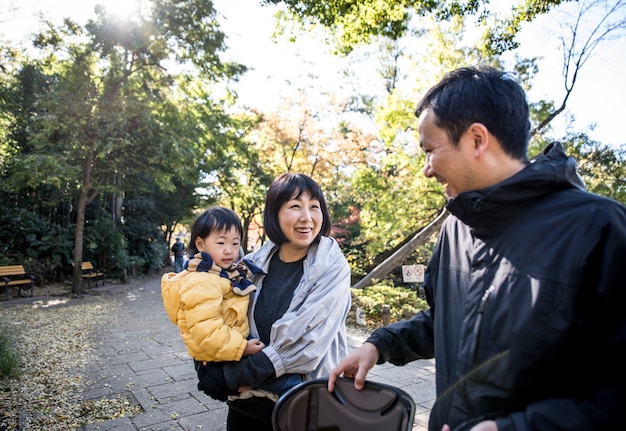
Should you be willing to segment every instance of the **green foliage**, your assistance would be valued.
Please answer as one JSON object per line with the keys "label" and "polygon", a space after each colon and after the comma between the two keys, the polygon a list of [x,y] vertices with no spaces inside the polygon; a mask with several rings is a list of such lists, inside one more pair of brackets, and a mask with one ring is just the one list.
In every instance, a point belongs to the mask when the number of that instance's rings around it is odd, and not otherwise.
{"label": "green foliage", "polygon": [[416,21],[416,17],[424,17],[441,22],[474,17],[476,22],[486,28],[484,52],[490,56],[497,55],[517,47],[516,36],[524,22],[530,22],[538,16],[547,12],[555,6],[567,0],[525,0],[519,3],[506,19],[496,15],[490,8],[490,2],[486,0],[470,0],[466,1],[452,0],[443,1],[421,0],[389,0],[384,2],[376,0],[336,0],[321,2],[313,0],[308,1],[294,0],[262,0],[263,4],[285,4],[290,15],[279,14],[283,20],[296,20],[305,25],[320,25],[337,35],[338,51],[346,54],[352,51],[357,45],[369,43],[376,37],[382,37],[397,40],[407,35],[413,30],[412,23]]}
{"label": "green foliage", "polygon": [[132,267],[143,263],[143,271],[153,271],[163,267],[163,263],[170,250],[164,240],[162,231],[154,221],[156,201],[149,197],[141,196],[136,198],[128,198],[126,202],[126,212],[129,216],[126,222],[122,226],[123,233],[128,242],[128,254],[134,257],[133,260],[128,262],[128,267]]}
{"label": "green foliage", "polygon": [[422,299],[417,296],[416,291],[402,287],[398,287],[387,281],[384,281],[362,289],[351,289],[352,297],[352,312],[355,312],[357,307],[361,309],[369,325],[380,326],[383,305],[390,305],[391,322],[398,321],[413,315],[422,310],[429,309],[428,304]]}
{"label": "green foliage", "polygon": [[71,238],[71,232],[58,226],[49,226],[47,222],[35,213],[23,208],[5,208],[4,212],[0,213],[0,265],[24,265],[26,271],[36,277],[37,283],[41,285],[47,282],[55,281],[61,277],[62,269],[69,262],[73,245]]}
{"label": "green foliage", "polygon": [[[8,265],[23,264],[28,272],[36,276],[38,284],[62,280],[70,269],[73,259],[72,253],[74,244],[73,231],[73,226],[64,227],[59,225],[51,225],[35,213],[23,208],[9,208],[0,215],[0,246],[2,251],[0,259],[0,264]],[[105,267],[109,270],[124,268],[126,259],[124,250],[125,240],[120,231],[115,226],[110,217],[102,216],[90,221],[87,227],[85,239],[87,245],[85,252],[84,260],[91,260],[100,267]]]}
{"label": "green foliage", "polygon": [[[219,28],[212,2],[207,0],[176,2],[155,0],[142,5],[147,12],[128,19],[118,18],[98,6],[95,19],[83,26],[68,20],[35,36],[33,45],[40,49],[40,59],[27,59],[13,69],[3,67],[0,84],[0,136],[5,137],[0,147],[0,203],[2,207],[24,209],[18,216],[31,218],[22,224],[17,216],[2,231],[9,240],[3,243],[2,259],[37,262],[64,270],[76,259],[90,260],[116,274],[129,267],[150,270],[160,267],[167,252],[165,232],[171,232],[177,223],[189,217],[199,202],[198,188],[204,175],[218,175],[229,183],[228,172],[220,172],[220,134],[230,127],[221,102],[213,100],[213,87],[218,80],[234,78],[247,69],[241,65],[222,61],[220,55],[224,48],[224,34]],[[123,200],[127,197],[144,202],[149,215]],[[176,69],[161,64],[172,59],[190,66]],[[101,217],[99,207],[108,215]]]}
{"label": "green foliage", "polygon": [[626,144],[617,148],[591,140],[585,133],[569,134],[563,142],[564,148],[567,154],[572,156],[577,160],[579,174],[590,192],[614,199],[626,205]]}
{"label": "green foliage", "polygon": [[481,19],[489,24],[485,27],[488,29],[485,35],[485,48],[486,54],[491,56],[501,54],[519,47],[519,43],[515,38],[520,31],[523,23],[530,22],[540,15],[545,14],[559,4],[572,0],[525,0],[513,8],[511,14],[505,18],[494,16],[489,17],[485,15]]}
{"label": "green foliage", "polygon": [[344,53],[349,53],[359,44],[368,43],[375,37],[380,36],[396,40],[406,35],[409,28],[411,19],[417,16],[430,16],[438,19],[445,20],[453,16],[475,13],[481,4],[489,2],[483,1],[460,2],[455,0],[451,1],[438,2],[430,0],[392,0],[383,2],[376,0],[335,0],[326,2],[290,0],[265,0],[261,3],[285,4],[292,17],[305,24],[319,24],[337,35],[339,43],[338,50]]}
{"label": "green foliage", "polygon": [[16,343],[6,327],[0,325],[0,385],[6,378],[18,375],[21,362],[19,352],[16,347]]}
{"label": "green foliage", "polygon": [[119,226],[115,223],[110,215],[101,212],[99,215],[89,220],[85,227],[84,242],[84,261],[90,261],[98,268],[105,269],[109,278],[114,274],[121,274],[122,270],[126,268],[128,263],[127,243],[126,239]]}
{"label": "green foliage", "polygon": [[42,235],[42,229],[45,224],[41,217],[34,213],[23,208],[4,208],[0,215],[0,245],[2,253],[0,253],[0,260],[4,265],[15,264],[29,256],[36,257],[37,251]]}
{"label": "green foliage", "polygon": [[347,254],[355,275],[361,276],[367,273],[431,221],[439,213],[446,202],[445,196],[439,184],[424,177],[422,173],[424,154],[395,143],[381,159],[378,165],[373,164],[357,169],[352,178],[351,188],[353,204],[358,210],[358,230],[352,230],[357,234],[350,242],[351,246]]}
{"label": "green foliage", "polygon": [[[189,61],[204,74],[212,79],[236,77],[246,71],[246,67],[240,64],[221,61],[219,53],[225,49],[224,40],[225,36],[216,20],[216,12],[212,1],[200,0],[175,1],[167,0],[152,0],[152,20],[142,24],[147,28],[158,33],[153,35],[147,41],[151,46],[155,45],[170,48],[170,53],[179,63]],[[154,37],[159,43],[154,43]]]}
{"label": "green foliage", "polygon": [[[84,27],[68,21],[39,35],[35,41],[43,57],[0,67],[0,263],[22,263],[43,282],[57,278],[73,263],[74,238],[78,236],[81,256],[112,274],[159,269],[167,256],[170,236],[177,226],[189,222],[198,209],[217,203],[236,209],[246,228],[259,220],[267,186],[278,173],[295,170],[311,174],[323,187],[336,225],[332,226],[356,277],[363,276],[431,221],[446,203],[440,184],[422,177],[423,156],[419,151],[413,110],[417,100],[445,71],[470,64],[502,65],[495,53],[515,47],[515,36],[521,25],[563,1],[553,0],[526,0],[505,19],[490,12],[488,1],[333,0],[325,1],[268,0],[264,2],[282,4],[303,24],[317,24],[335,31],[340,51],[346,53],[368,41],[380,61],[378,69],[383,94],[363,94],[369,85],[340,101],[332,94],[317,107],[310,101],[320,98],[318,87],[299,91],[274,113],[231,113],[232,92],[216,99],[216,83],[225,78],[237,78],[246,67],[221,61],[225,37],[217,24],[211,0],[180,2],[153,0],[146,5],[150,12],[128,20],[116,18],[99,9],[96,18]],[[624,201],[624,150],[604,147],[581,135],[568,137],[565,148],[580,160],[580,172],[591,191]],[[528,91],[538,68],[535,59],[516,59],[511,67]],[[531,104],[532,123],[536,125],[556,110],[553,101],[541,101]],[[474,23],[486,33],[487,48],[481,42],[467,45],[468,33]],[[531,142],[531,156],[540,153],[548,141],[548,127]],[[424,262],[428,260],[431,243],[421,246],[409,259]],[[85,210],[84,238],[79,231],[79,207]],[[182,68],[163,67],[170,60],[186,63]],[[403,75],[407,63],[412,69],[409,77]],[[354,123],[345,114],[361,116]],[[384,285],[396,292],[407,290]],[[394,313],[401,316],[403,304]]]}

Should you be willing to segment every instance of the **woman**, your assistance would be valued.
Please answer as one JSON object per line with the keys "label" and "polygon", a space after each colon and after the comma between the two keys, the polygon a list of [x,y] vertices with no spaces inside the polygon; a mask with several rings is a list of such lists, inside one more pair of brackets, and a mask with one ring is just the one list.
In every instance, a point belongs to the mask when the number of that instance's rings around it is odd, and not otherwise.
{"label": "woman", "polygon": [[309,177],[299,174],[283,174],[275,179],[268,190],[263,214],[265,230],[270,240],[257,251],[245,256],[266,272],[254,280],[257,287],[249,309],[250,336],[261,340],[266,346],[259,353],[244,358],[239,362],[227,364],[220,368],[209,369],[197,387],[214,398],[224,400],[230,395],[240,394],[239,398],[228,401],[229,409],[227,423],[227,431],[272,430],[271,419],[274,402],[273,398],[262,396],[262,391],[244,389],[255,388],[286,375],[301,375],[305,379],[326,376],[348,352],[345,325],[345,320],[350,307],[350,270],[347,262],[335,240],[329,237],[331,224],[328,207],[320,187]]}

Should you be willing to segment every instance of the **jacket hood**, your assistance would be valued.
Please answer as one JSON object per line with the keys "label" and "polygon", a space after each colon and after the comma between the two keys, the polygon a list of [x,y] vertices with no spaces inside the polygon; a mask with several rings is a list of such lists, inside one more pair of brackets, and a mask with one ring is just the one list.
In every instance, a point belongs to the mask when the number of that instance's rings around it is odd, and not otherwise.
{"label": "jacket hood", "polygon": [[549,144],[542,154],[532,161],[521,171],[515,175],[497,184],[480,190],[461,193],[447,204],[447,209],[464,223],[472,227],[477,236],[492,236],[508,225],[513,220],[522,215],[529,203],[556,191],[565,189],[574,188],[585,190],[584,184],[577,172],[577,165],[575,159],[566,155],[561,144],[557,142]]}

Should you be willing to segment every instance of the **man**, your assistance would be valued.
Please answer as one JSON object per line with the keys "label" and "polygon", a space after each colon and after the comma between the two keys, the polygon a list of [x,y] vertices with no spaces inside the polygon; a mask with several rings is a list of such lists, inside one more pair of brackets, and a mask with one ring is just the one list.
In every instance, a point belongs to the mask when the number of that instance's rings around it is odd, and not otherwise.
{"label": "man", "polygon": [[425,275],[424,285],[430,309],[374,332],[363,345],[343,360],[330,374],[328,389],[332,391],[338,375],[354,377],[357,390],[362,387],[368,371],[377,363],[390,362],[399,366],[413,360],[435,357],[437,398],[430,415],[429,430],[626,430],[626,286],[622,269],[626,263],[626,208],[617,202],[585,192],[573,159],[566,157],[560,144],[553,144],[531,164],[526,157],[530,126],[526,99],[521,86],[495,69],[464,68],[452,72],[426,93],[416,109],[420,143],[427,156],[423,174],[443,184],[450,199],[447,208],[451,214],[444,224]]}
{"label": "man", "polygon": [[174,272],[177,273],[181,272],[183,270],[184,260],[183,255],[184,257],[184,245],[180,237],[177,237],[175,242],[171,249],[174,255]]}

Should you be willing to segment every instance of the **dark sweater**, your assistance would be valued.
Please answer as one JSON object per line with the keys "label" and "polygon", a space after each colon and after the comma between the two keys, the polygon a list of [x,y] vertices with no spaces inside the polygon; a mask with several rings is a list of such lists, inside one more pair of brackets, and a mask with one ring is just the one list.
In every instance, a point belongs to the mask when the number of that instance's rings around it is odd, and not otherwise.
{"label": "dark sweater", "polygon": [[274,322],[282,317],[288,308],[293,296],[293,294],[301,279],[303,274],[303,259],[294,262],[286,263],[280,260],[276,252],[270,261],[270,269],[263,282],[263,287],[260,292],[255,309],[254,316],[260,339],[266,345],[270,345],[270,334],[271,328]]}
{"label": "dark sweater", "polygon": [[[286,311],[293,297],[293,294],[303,275],[303,266],[304,258],[296,262],[286,263],[280,260],[276,252],[271,260],[268,272],[264,279],[255,310],[255,319],[260,339],[264,344],[269,344],[271,328],[274,322],[282,317]],[[236,381],[241,385],[257,387],[276,377],[274,368],[268,357],[262,351],[254,355],[246,357],[238,363],[225,367],[226,380],[230,382]],[[253,397],[248,399],[232,401],[228,403],[231,409],[255,418],[263,422],[270,423],[274,402],[266,398]]]}

